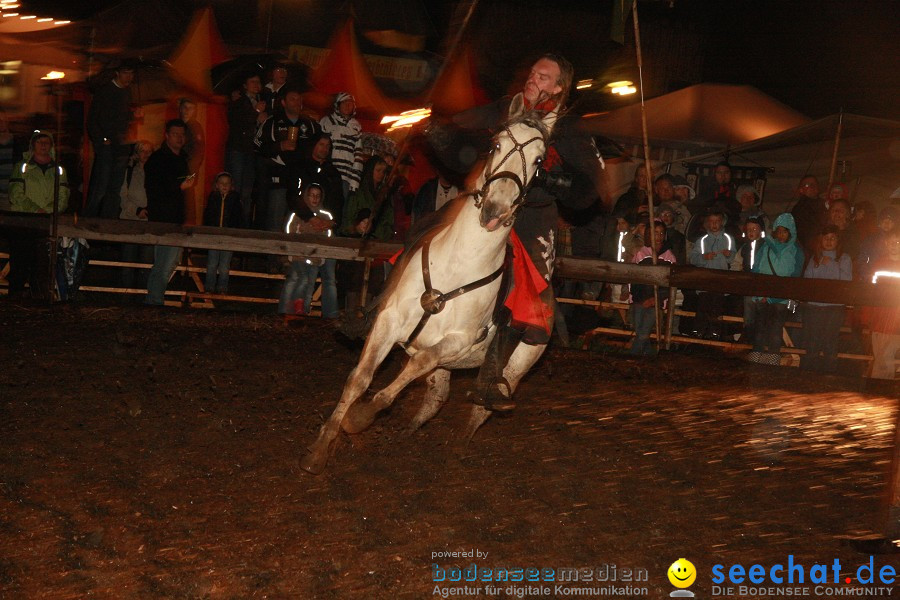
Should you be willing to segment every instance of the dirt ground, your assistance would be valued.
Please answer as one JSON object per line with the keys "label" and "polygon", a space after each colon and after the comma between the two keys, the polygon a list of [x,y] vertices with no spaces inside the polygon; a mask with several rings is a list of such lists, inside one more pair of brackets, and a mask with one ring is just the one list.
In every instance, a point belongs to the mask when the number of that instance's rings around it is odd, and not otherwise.
{"label": "dirt ground", "polygon": [[[758,367],[717,355],[685,356],[673,353],[651,361],[570,350],[553,350],[519,389],[520,406],[509,418],[492,418],[465,449],[456,440],[470,409],[465,400],[474,373],[455,374],[450,404],[428,425],[413,435],[404,433],[425,387],[414,383],[366,433],[341,437],[326,473],[312,477],[297,462],[334,406],[358,354],[317,321],[286,327],[273,316],[96,305],[42,308],[0,301],[0,592],[1,598],[361,598],[434,598],[435,568],[572,567],[646,569],[648,580],[616,597],[665,598],[672,589],[665,571],[681,556],[697,567],[696,597],[710,597],[712,565],[796,563],[842,563],[841,580],[870,558],[838,538],[881,529],[879,511],[893,442],[896,386],[862,389],[858,379],[806,375],[795,369]],[[396,352],[375,380],[386,385],[404,357]],[[490,591],[477,582],[470,593],[453,597],[485,597]],[[476,557],[435,557],[437,552],[476,551]],[[874,564],[898,564],[897,557],[878,555]],[[563,597],[566,593],[544,591],[527,597]],[[496,597],[524,597],[523,588],[506,592]]]}

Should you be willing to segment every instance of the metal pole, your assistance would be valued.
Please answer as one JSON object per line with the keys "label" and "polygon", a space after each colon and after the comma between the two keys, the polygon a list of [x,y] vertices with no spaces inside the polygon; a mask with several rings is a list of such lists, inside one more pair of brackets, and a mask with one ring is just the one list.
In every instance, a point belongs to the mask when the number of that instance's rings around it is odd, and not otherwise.
{"label": "metal pole", "polygon": [[366,258],[363,279],[363,283],[360,295],[359,306],[360,309],[364,308],[367,303],[366,297],[368,293],[369,282],[372,260],[371,258]]}
{"label": "metal pole", "polygon": [[[637,61],[641,99],[641,115],[645,169],[645,173],[648,179],[647,184],[647,193],[650,223],[650,243],[652,263],[657,265],[657,255],[655,247],[655,240],[653,186],[652,170],[650,161],[648,131],[647,127],[642,68],[642,57],[637,5],[639,3],[635,0],[632,5]],[[661,346],[661,331],[659,318],[655,318],[655,327],[657,342],[657,351]],[[658,286],[654,285],[654,302],[658,301],[659,290]]]}
{"label": "metal pole", "polygon": [[269,7],[268,14],[266,35],[265,42],[265,52],[268,53],[269,51],[270,37],[272,17],[273,8],[274,4],[274,0],[269,0]]}
{"label": "metal pole", "polygon": [[830,194],[831,188],[834,182],[834,179],[836,168],[837,159],[842,133],[843,110],[841,109],[839,116],[838,126],[837,126],[829,174],[828,184],[826,190],[826,194]]}
{"label": "metal pole", "polygon": [[675,286],[670,286],[669,291],[668,306],[666,328],[666,336],[665,347],[668,351],[671,347],[671,343],[673,326],[675,313],[675,304],[677,289]]}

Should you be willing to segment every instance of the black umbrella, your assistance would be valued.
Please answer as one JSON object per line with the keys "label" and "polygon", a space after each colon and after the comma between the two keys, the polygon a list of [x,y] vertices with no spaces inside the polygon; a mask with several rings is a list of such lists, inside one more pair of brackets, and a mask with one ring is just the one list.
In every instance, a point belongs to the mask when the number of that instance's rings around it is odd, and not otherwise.
{"label": "black umbrella", "polygon": [[[132,91],[132,99],[134,103],[140,105],[160,101],[165,101],[174,93],[182,87],[175,78],[167,61],[161,60],[136,59],[128,61],[128,65],[134,70],[134,79],[130,87]],[[92,90],[96,90],[116,77],[116,70],[122,63],[118,61],[109,64],[97,74],[90,78],[89,82]]]}
{"label": "black umbrella", "polygon": [[262,78],[268,72],[279,66],[285,68],[288,73],[288,81],[301,87],[302,92],[311,88],[308,82],[309,68],[304,64],[289,60],[283,55],[279,53],[270,53],[266,54],[257,54],[243,55],[215,66],[210,71],[214,94],[227,95],[236,90],[240,90],[245,80],[253,75],[258,75]]}

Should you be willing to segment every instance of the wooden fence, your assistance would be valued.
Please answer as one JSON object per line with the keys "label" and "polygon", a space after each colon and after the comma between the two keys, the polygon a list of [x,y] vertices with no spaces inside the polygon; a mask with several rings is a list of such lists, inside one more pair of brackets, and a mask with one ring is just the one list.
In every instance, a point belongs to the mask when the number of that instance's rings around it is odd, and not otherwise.
{"label": "wooden fence", "polygon": [[[645,266],[574,257],[559,257],[556,263],[556,274],[563,278],[624,284],[635,283],[669,287],[673,298],[676,288],[702,290],[742,295],[785,297],[803,301],[833,302],[850,306],[896,306],[900,301],[900,281],[886,280],[874,285],[870,283],[776,277],[749,273],[703,269],[687,266]],[[196,249],[212,249],[270,255],[290,255],[362,261],[389,258],[401,248],[401,244],[354,239],[193,226],[184,226],[121,220],[84,219],[61,215],[58,224],[58,236],[98,241],[153,245],[158,244]],[[177,268],[191,277],[197,291],[167,291],[167,304],[214,308],[217,301],[275,304],[278,299],[266,297],[212,295],[205,292],[200,274],[206,270],[189,259]],[[0,212],[0,228],[50,234],[50,216]],[[671,316],[663,342],[709,345],[736,351],[750,347],[732,342],[707,340],[671,335]],[[561,298],[559,302],[623,310],[628,309],[625,304]],[[95,286],[83,286],[82,291],[133,294],[142,294],[145,290]],[[283,275],[233,270],[230,276],[263,279],[283,279]],[[91,266],[150,268],[146,265],[112,261],[91,260]],[[795,358],[804,352],[795,347],[786,327],[782,352]],[[625,329],[598,328],[591,333],[630,337],[634,333]],[[870,361],[872,356],[861,354],[841,354],[843,358]],[[693,317],[693,313],[678,310],[669,314]],[[730,321],[743,321],[738,317],[722,317]],[[788,328],[800,326],[788,323]]]}

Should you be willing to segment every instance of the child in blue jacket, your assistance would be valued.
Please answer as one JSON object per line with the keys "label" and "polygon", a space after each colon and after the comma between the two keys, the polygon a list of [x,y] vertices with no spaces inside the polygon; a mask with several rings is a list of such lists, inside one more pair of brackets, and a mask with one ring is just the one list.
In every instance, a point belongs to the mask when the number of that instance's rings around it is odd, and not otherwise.
{"label": "child in blue jacket", "polygon": [[[753,272],[784,277],[799,277],[803,271],[804,253],[797,242],[795,218],[789,213],[781,213],[774,222],[772,236],[766,237],[762,252],[753,268]],[[757,296],[753,298],[755,329],[753,344],[753,349],[748,358],[754,362],[775,365],[780,364],[780,351],[782,344],[782,332],[793,303],[787,299]]]}

